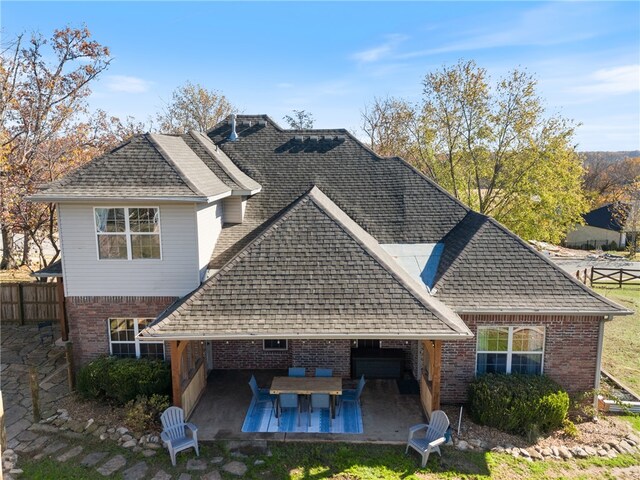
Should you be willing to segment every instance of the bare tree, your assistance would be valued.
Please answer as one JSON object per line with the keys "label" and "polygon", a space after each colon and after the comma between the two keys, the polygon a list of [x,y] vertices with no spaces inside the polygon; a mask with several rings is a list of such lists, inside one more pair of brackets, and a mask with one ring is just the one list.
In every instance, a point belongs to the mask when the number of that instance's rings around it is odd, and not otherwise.
{"label": "bare tree", "polygon": [[283,118],[287,123],[291,129],[312,129],[314,124],[314,120],[313,115],[305,110],[296,110],[292,110],[292,115],[285,115]]}
{"label": "bare tree", "polygon": [[171,134],[181,134],[193,129],[205,133],[226,117],[237,110],[220,91],[207,89],[199,84],[193,84],[187,80],[185,84],[175,89],[170,100],[156,117],[160,132]]}

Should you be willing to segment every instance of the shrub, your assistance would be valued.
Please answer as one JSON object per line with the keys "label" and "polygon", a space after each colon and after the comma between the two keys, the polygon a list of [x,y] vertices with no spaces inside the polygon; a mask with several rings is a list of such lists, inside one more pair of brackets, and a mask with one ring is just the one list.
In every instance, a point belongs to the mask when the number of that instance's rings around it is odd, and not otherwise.
{"label": "shrub", "polygon": [[481,424],[491,426],[507,432],[525,435],[531,435],[538,432],[543,433],[562,427],[569,408],[569,396],[559,385],[546,376],[524,375],[487,374],[478,378],[470,384],[469,391],[470,412],[474,421]]}
{"label": "shrub", "polygon": [[150,396],[154,394],[169,394],[171,387],[171,376],[170,367],[167,363],[157,360],[109,357],[103,357],[90,362],[79,371],[77,386],[79,394],[86,398],[101,398],[114,401],[119,404],[125,404],[140,395]]}
{"label": "shrub", "polygon": [[138,395],[135,400],[127,401],[126,408],[126,423],[129,428],[136,432],[143,432],[154,429],[158,426],[160,416],[170,405],[169,396],[154,394],[149,397],[145,395]]}

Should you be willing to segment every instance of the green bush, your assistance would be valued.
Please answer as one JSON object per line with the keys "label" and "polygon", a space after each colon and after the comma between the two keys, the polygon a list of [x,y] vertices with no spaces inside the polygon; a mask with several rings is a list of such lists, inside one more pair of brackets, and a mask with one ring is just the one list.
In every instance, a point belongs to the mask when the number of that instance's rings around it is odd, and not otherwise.
{"label": "green bush", "polygon": [[141,433],[149,430],[153,430],[158,428],[160,416],[170,405],[169,396],[154,394],[149,397],[144,395],[140,395],[134,400],[127,402],[126,407],[126,423],[129,428],[135,432]]}
{"label": "green bush", "polygon": [[102,357],[91,362],[82,368],[78,375],[77,388],[80,395],[86,398],[100,398],[114,401],[123,405],[141,395],[150,397],[154,394],[165,395],[171,392],[171,374],[169,364],[158,360],[109,357]]}
{"label": "green bush", "polygon": [[518,375],[488,374],[477,378],[469,387],[470,412],[474,420],[480,424],[494,427],[507,432],[525,435],[530,435],[535,432],[545,433],[562,427],[569,408],[569,396],[558,384],[546,376],[530,375]]}

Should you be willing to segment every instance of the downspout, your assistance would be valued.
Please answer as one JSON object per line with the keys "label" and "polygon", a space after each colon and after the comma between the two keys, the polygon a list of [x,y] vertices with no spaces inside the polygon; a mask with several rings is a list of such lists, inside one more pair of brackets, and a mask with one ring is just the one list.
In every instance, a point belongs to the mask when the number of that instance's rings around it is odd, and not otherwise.
{"label": "downspout", "polygon": [[594,386],[595,393],[594,394],[594,401],[593,405],[597,413],[598,405],[598,395],[600,387],[601,367],[603,346],[604,330],[605,321],[612,319],[612,316],[608,316],[599,321],[598,342],[597,351],[596,366],[596,370]]}

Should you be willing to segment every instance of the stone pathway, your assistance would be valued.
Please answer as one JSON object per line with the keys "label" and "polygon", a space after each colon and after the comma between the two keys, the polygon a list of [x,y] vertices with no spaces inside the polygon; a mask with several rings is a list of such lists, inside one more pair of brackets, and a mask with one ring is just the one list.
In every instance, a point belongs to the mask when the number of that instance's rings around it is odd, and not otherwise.
{"label": "stone pathway", "polygon": [[[162,469],[155,465],[152,459],[145,456],[145,449],[135,450],[123,446],[123,442],[107,437],[100,442],[94,434],[72,432],[68,430],[53,432],[51,425],[37,424],[16,436],[17,445],[16,449],[9,449],[3,453],[2,462],[10,467],[5,469],[5,480],[19,480],[23,472],[17,466],[18,456],[25,455],[31,456],[35,460],[50,458],[59,463],[75,463],[87,469],[87,478],[110,478],[114,476],[121,476],[123,480],[222,480],[222,472],[241,479],[249,469],[242,460],[248,458],[246,454],[270,456],[266,441],[228,442],[229,454],[224,456],[211,456],[207,458],[203,453],[197,458],[193,457],[193,451],[178,455],[178,467],[170,474],[172,467]],[[107,442],[114,446],[120,445],[122,453],[107,452]],[[169,458],[166,450],[151,450],[166,455],[164,465]],[[256,460],[255,465],[265,464],[263,460]],[[124,428],[122,436],[127,434]]]}
{"label": "stone pathway", "polygon": [[[57,402],[69,394],[65,368],[52,376],[55,371],[65,365],[64,348],[51,344],[49,338],[41,345],[37,325],[18,325],[0,324],[1,346],[0,383],[5,411],[5,422],[7,437],[7,447],[13,449],[18,447],[21,441],[17,438],[33,424],[32,402],[29,384],[29,366],[36,366],[41,384],[40,393],[40,408],[43,419],[55,412]],[[59,327],[54,322],[54,338],[59,338]]]}

